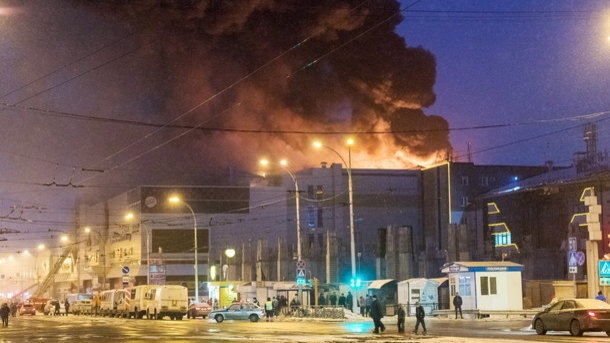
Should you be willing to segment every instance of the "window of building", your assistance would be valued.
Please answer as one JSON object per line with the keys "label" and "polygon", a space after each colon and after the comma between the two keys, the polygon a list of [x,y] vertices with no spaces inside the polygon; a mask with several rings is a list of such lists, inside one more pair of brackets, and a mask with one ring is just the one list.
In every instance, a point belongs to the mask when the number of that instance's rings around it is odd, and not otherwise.
{"label": "window of building", "polygon": [[497,281],[496,277],[494,277],[482,276],[481,278],[480,276],[481,288],[481,295],[493,295],[497,294]]}
{"label": "window of building", "polygon": [[317,226],[318,228],[322,228],[323,226],[323,208],[318,208],[317,211]]}
{"label": "window of building", "polygon": [[315,208],[315,207],[310,205],[307,209],[307,227],[311,229],[316,227],[317,219],[317,212]]}
{"label": "window of building", "polygon": [[481,176],[481,186],[487,187],[488,185],[489,187],[489,176]]}
{"label": "window of building", "polygon": [[461,184],[464,186],[468,186],[469,182],[469,177],[467,176],[461,176]]}
{"label": "window of building", "polygon": [[316,199],[322,199],[324,196],[324,190],[323,185],[317,185],[316,192]]}
{"label": "window of building", "polygon": [[460,202],[460,206],[463,207],[467,207],[469,204],[469,198],[466,196],[462,196]]}

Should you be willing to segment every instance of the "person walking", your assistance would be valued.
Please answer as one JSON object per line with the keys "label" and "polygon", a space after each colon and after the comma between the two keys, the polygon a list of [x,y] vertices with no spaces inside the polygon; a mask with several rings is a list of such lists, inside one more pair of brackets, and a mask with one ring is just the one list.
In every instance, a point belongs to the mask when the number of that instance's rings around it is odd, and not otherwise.
{"label": "person walking", "polygon": [[365,310],[365,316],[370,316],[371,309],[372,299],[370,295],[366,295],[366,299],[365,301],[366,305]]}
{"label": "person walking", "polygon": [[404,325],[405,323],[405,316],[406,314],[404,309],[402,305],[398,304],[397,307],[397,320],[398,332],[400,333],[404,333],[405,331]]}
{"label": "person walking", "polygon": [[372,295],[372,299],[370,315],[373,320],[374,324],[374,329],[373,333],[378,333],[383,332],[385,331],[385,327],[381,320],[383,318],[383,314],[382,307],[376,295]]}
{"label": "person walking", "polygon": [[3,327],[7,327],[10,314],[10,309],[7,303],[3,303],[1,307],[0,308],[0,317],[2,321],[2,325]]}
{"label": "person walking", "polygon": [[600,290],[595,298],[595,299],[600,300],[606,302],[607,300],[605,296],[603,294],[601,290]]}
{"label": "person walking", "polygon": [[458,313],[459,311],[460,318],[463,319],[462,312],[462,304],[463,302],[461,296],[458,294],[460,293],[456,293],[454,298],[453,300],[453,304],[455,308],[455,319],[457,319]]}
{"label": "person walking", "polygon": [[274,309],[273,302],[270,297],[267,297],[267,301],[265,303],[265,307],[266,319],[267,323],[269,321],[273,321],[274,311]]}
{"label": "person walking", "polygon": [[426,336],[427,332],[424,320],[425,316],[425,311],[422,305],[421,306],[419,302],[416,302],[416,324],[413,333],[417,334],[418,332],[419,325],[421,324],[423,330],[423,334]]}

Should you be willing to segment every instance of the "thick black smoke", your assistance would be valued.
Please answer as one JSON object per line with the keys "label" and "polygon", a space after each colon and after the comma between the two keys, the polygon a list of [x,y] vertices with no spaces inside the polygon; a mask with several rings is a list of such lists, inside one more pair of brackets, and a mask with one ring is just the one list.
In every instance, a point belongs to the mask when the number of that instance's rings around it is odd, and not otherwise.
{"label": "thick black smoke", "polygon": [[156,88],[154,100],[141,100],[145,104],[158,103],[154,110],[166,115],[168,121],[198,105],[202,105],[180,119],[178,123],[204,127],[260,131],[240,133],[213,130],[189,134],[189,139],[178,141],[184,146],[196,145],[198,152],[208,165],[251,167],[261,155],[287,157],[298,162],[301,166],[315,164],[322,159],[309,149],[313,138],[324,139],[338,150],[340,142],[351,131],[357,143],[353,148],[354,166],[407,166],[446,157],[450,147],[447,122],[442,117],[425,115],[422,109],[434,104],[435,56],[421,47],[408,47],[404,39],[394,31],[402,19],[398,2],[391,0],[257,0],[245,1],[211,0],[102,1],[71,0],[81,8],[121,22],[138,33],[140,66],[147,71],[145,80]]}

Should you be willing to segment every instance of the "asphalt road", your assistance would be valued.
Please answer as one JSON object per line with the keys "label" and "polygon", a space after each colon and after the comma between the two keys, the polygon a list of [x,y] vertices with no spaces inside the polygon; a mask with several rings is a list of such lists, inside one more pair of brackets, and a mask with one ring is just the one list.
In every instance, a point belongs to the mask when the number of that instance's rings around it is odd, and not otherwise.
{"label": "asphalt road", "polygon": [[555,332],[539,337],[530,327],[529,318],[504,320],[500,319],[469,319],[461,320],[428,318],[427,322],[429,335],[425,336],[410,333],[414,325],[414,318],[407,318],[406,322],[407,334],[398,334],[394,316],[383,318],[388,329],[382,334],[372,334],[373,325],[369,319],[352,318],[341,322],[322,321],[306,319],[298,320],[281,319],[273,322],[260,321],[256,323],[247,322],[226,321],[222,323],[200,319],[168,320],[143,320],[81,316],[69,316],[52,317],[40,315],[11,318],[7,328],[0,327],[0,342],[141,342],[324,342],[334,343],[349,342],[422,342],[467,343],[496,341],[497,343],[532,342],[609,342],[610,338],[605,333],[587,333],[582,337],[575,338],[564,332]]}

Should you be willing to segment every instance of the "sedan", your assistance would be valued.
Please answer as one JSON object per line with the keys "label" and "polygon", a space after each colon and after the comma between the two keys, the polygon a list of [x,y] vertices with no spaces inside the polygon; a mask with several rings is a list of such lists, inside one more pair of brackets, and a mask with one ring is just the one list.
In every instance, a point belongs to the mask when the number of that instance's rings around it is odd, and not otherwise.
{"label": "sedan", "polygon": [[532,321],[532,324],[538,335],[544,335],[548,331],[569,331],[572,336],[582,336],[584,331],[603,331],[610,337],[610,304],[596,299],[562,299],[543,311],[535,315]]}
{"label": "sedan", "polygon": [[24,303],[19,309],[19,314],[22,315],[36,315],[36,309],[34,305],[35,304],[28,303]]}
{"label": "sedan", "polygon": [[262,308],[253,303],[234,303],[225,309],[212,311],[209,316],[219,323],[225,320],[249,320],[252,322],[256,322],[264,316],[264,312]]}
{"label": "sedan", "polygon": [[208,304],[204,302],[205,303],[194,303],[190,305],[188,310],[187,311],[187,318],[194,318],[201,317],[205,319],[210,313],[212,311],[212,307]]}

